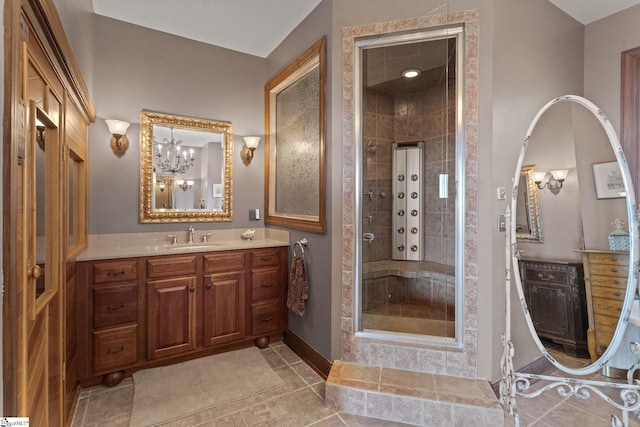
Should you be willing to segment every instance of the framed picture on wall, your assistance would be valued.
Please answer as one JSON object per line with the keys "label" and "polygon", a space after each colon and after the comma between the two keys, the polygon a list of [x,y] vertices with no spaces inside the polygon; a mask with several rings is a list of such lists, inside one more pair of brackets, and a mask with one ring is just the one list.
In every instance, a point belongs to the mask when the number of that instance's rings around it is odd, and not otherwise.
{"label": "framed picture on wall", "polygon": [[621,198],[626,196],[624,183],[621,171],[616,161],[610,161],[612,162],[596,163],[592,165],[597,199]]}

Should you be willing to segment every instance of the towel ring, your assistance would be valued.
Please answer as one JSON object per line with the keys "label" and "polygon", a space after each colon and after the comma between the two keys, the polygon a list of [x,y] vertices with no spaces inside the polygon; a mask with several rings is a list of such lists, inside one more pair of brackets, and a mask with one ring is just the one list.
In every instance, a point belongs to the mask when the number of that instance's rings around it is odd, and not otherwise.
{"label": "towel ring", "polygon": [[304,238],[295,242],[293,253],[294,257],[297,257],[296,249],[299,247],[300,247],[301,253],[301,258],[304,258],[304,246],[306,246],[308,241],[306,240],[308,239]]}

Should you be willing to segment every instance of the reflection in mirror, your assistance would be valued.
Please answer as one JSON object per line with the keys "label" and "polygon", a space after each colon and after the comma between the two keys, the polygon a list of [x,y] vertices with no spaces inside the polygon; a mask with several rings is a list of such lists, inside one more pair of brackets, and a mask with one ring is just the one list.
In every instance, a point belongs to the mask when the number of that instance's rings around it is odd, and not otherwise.
{"label": "reflection in mirror", "polygon": [[231,123],[211,120],[191,118],[152,112],[142,111],[141,119],[141,222],[158,222],[231,221],[233,131]]}
{"label": "reflection in mirror", "polygon": [[47,133],[45,125],[36,117],[36,143],[34,147],[35,161],[35,167],[34,171],[35,177],[35,204],[36,226],[36,254],[43,254],[37,257],[37,264],[40,269],[40,275],[36,279],[36,298],[43,294],[45,290],[45,268],[47,239],[46,238],[46,145]]}
{"label": "reflection in mirror", "polygon": [[[629,213],[634,205],[633,197],[601,199],[597,198],[593,165],[613,162],[624,179],[625,191],[629,194],[630,181],[628,168],[614,130],[604,115],[591,103],[583,98],[567,96],[548,103],[538,114],[531,125],[519,160],[517,178],[524,177],[526,168],[519,165],[536,165],[537,171],[548,172],[560,169],[569,170],[568,175],[559,191],[537,184],[540,226],[545,230],[544,242],[521,239],[517,229],[520,212],[528,210],[518,188],[514,188],[512,210],[517,217],[511,227],[514,262],[514,280],[521,298],[526,301],[525,317],[536,342],[545,356],[561,370],[574,374],[588,374],[602,368],[614,354],[626,327],[623,314],[629,312],[635,291],[635,282],[629,278],[630,250],[628,236],[626,248],[610,246],[609,234],[613,231],[611,224],[617,219],[634,222]],[[522,185],[524,180],[518,180],[516,186]]]}
{"label": "reflection in mirror", "polygon": [[542,234],[538,190],[531,174],[536,171],[535,165],[526,165],[521,168],[520,178],[518,186],[517,201],[518,208],[515,214],[514,218],[516,229],[516,236],[518,241],[538,242],[542,242]]}

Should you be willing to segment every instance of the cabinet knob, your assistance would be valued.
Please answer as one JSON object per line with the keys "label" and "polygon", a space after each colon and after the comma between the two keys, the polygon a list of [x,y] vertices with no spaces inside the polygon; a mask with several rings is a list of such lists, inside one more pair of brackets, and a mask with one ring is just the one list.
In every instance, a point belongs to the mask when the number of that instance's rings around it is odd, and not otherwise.
{"label": "cabinet knob", "polygon": [[212,286],[211,283],[207,283],[205,286],[206,289],[209,290],[213,287]]}
{"label": "cabinet knob", "polygon": [[41,275],[41,268],[40,266],[36,264],[30,269],[29,273],[30,277],[37,280]]}
{"label": "cabinet knob", "polygon": [[189,291],[193,293],[194,291],[195,293],[195,287],[191,287],[190,286]]}

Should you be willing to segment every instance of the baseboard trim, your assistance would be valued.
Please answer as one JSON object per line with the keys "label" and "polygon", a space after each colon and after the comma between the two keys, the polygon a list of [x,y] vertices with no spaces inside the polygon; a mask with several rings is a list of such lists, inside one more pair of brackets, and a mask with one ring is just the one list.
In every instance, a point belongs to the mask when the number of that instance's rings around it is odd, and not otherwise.
{"label": "baseboard trim", "polygon": [[283,335],[283,342],[287,345],[303,360],[322,377],[326,380],[329,374],[332,365],[330,361],[326,359],[306,342],[290,330],[286,330]]}
{"label": "baseboard trim", "polygon": [[[519,369],[518,368],[518,372],[526,373],[543,375],[547,375],[551,373],[555,368],[543,355],[528,364]],[[500,397],[500,393],[499,389],[501,379],[491,383],[491,387],[498,398]],[[538,381],[536,380],[530,380],[532,384]]]}

